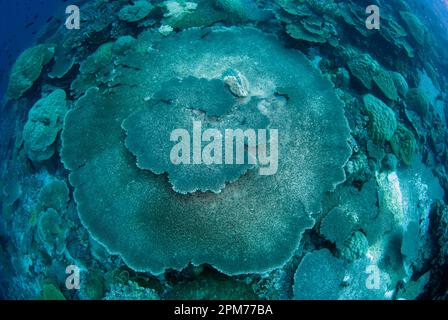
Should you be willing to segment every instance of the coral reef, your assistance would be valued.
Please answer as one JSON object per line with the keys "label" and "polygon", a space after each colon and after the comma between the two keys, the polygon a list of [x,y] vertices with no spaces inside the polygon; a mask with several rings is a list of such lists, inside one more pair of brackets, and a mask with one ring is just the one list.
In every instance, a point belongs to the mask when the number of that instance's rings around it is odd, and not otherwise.
{"label": "coral reef", "polygon": [[394,135],[394,134],[397,129],[397,123],[395,115],[393,111],[387,105],[377,98],[370,94],[366,94],[363,98],[365,110],[366,113],[369,118],[369,134],[374,142],[378,143],[382,143],[385,141],[390,141]]}
{"label": "coral reef", "polygon": [[12,99],[17,99],[19,98],[30,89],[41,74],[43,67],[49,63],[53,57],[54,53],[54,47],[42,44],[28,49],[23,52],[16,61],[11,71],[9,84],[7,92],[7,96]]}
{"label": "coral reef", "polygon": [[28,120],[24,126],[23,133],[24,146],[28,156],[33,161],[42,161],[51,158],[55,152],[55,142],[59,132],[62,128],[64,116],[67,111],[66,96],[65,91],[58,89],[40,100],[30,109],[28,116]]}
{"label": "coral reef", "polygon": [[413,134],[403,125],[399,124],[395,133],[390,140],[391,147],[396,156],[406,165],[410,165],[414,159],[416,155],[418,146]]}
{"label": "coral reef", "polygon": [[[288,0],[95,0],[81,4],[81,30],[67,30],[61,16],[51,20],[35,39],[35,46],[23,52],[12,67],[6,101],[0,121],[0,178],[0,298],[57,300],[258,299],[446,299],[448,259],[447,158],[447,69],[446,41],[438,32],[429,10],[420,12],[409,2],[400,0],[381,3],[381,29],[366,29],[366,3],[358,1]],[[67,289],[67,266],[79,267],[80,290]],[[227,155],[225,130],[233,131],[236,145]]]}
{"label": "coral reef", "polygon": [[[187,31],[161,41],[158,45],[158,52],[169,51],[170,55],[141,55],[137,52],[121,58],[128,65],[138,65],[141,72],[121,73],[121,84],[140,83],[134,90],[115,88],[113,96],[103,95],[99,89],[89,89],[67,116],[63,136],[62,160],[71,171],[70,182],[75,188],[75,196],[81,218],[90,231],[113,252],[119,252],[134,269],[160,273],[166,268],[181,268],[191,261],[196,264],[207,262],[227,274],[265,271],[284,263],[296,247],[302,232],[313,224],[301,204],[308,210],[318,209],[319,195],[344,179],[342,167],[348,156],[348,129],[340,103],[331,91],[331,86],[315,72],[299,53],[281,48],[272,38],[252,29],[212,29],[206,38],[201,38],[201,33],[196,30]],[[173,193],[163,176],[148,174],[136,167],[124,144],[121,122],[139,107],[151,110],[151,105],[142,104],[146,96],[158,91],[164,82],[175,76],[183,78],[190,76],[219,79],[231,67],[238,70],[251,82],[251,86],[258,94],[267,98],[276,92],[288,96],[288,108],[277,106],[274,112],[266,99],[264,107],[273,127],[284,127],[286,118],[297,124],[289,130],[289,137],[279,147],[284,156],[275,179],[271,176],[258,176],[250,173],[225,187],[218,195],[194,195],[184,196]],[[294,152],[295,148],[312,151],[316,158],[297,158]],[[114,219],[102,214],[104,203],[109,203],[114,213]],[[287,179],[292,175],[301,178],[293,185],[281,182],[281,177]],[[223,58],[222,53],[227,50],[230,43],[234,59]],[[306,137],[319,136],[315,130],[328,132],[325,136],[311,140]],[[237,194],[246,205],[242,209],[234,199]],[[319,94],[319,100],[329,102],[314,104],[314,94]],[[268,261],[264,260],[267,251],[276,253]],[[277,63],[271,59],[272,53],[282,57]],[[177,64],[170,63],[175,47]],[[298,84],[296,88],[280,89],[292,83]],[[272,210],[281,203],[285,204],[282,210]],[[79,139],[80,131],[90,139]],[[264,52],[254,49],[260,46],[266,47]],[[264,203],[263,210],[258,210],[261,199]],[[332,122],[322,121],[323,114]],[[301,74],[307,74],[307,81],[303,81]],[[91,176],[108,178],[92,180]],[[235,221],[248,221],[239,224],[235,227]],[[290,77],[297,77],[297,81],[292,81]],[[188,65],[194,60],[195,67]],[[146,78],[145,71],[152,75]],[[277,191],[272,193],[274,184]],[[321,157],[328,152],[329,157]]]}
{"label": "coral reef", "polygon": [[141,20],[147,17],[154,7],[153,6],[149,0],[137,0],[131,4],[124,7],[119,11],[118,15],[121,20],[128,22],[136,22]]}

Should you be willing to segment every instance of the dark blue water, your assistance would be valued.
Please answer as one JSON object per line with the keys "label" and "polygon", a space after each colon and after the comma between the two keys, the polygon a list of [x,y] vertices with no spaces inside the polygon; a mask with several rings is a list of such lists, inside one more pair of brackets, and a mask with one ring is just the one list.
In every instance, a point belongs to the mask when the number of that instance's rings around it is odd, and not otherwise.
{"label": "dark blue water", "polygon": [[[63,24],[63,17],[65,13],[65,9],[68,4],[68,0],[0,0],[0,49],[0,80],[0,93],[2,97],[7,86],[9,70],[19,54],[24,50],[34,44],[39,35],[39,33],[48,23],[57,23],[58,18]],[[70,4],[78,4],[82,1],[70,1]]]}

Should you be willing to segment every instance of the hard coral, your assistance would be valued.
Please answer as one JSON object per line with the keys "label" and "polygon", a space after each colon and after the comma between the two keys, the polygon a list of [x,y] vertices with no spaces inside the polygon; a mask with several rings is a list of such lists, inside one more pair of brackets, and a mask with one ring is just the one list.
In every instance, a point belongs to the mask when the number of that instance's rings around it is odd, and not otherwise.
{"label": "hard coral", "polygon": [[397,124],[396,117],[393,111],[384,103],[381,100],[370,94],[368,94],[363,97],[364,103],[365,111],[369,119],[369,133],[372,139],[376,143],[382,143],[391,139],[395,132],[397,128]]}
{"label": "hard coral", "polygon": [[30,160],[35,161],[43,161],[52,157],[55,151],[54,143],[62,127],[65,114],[67,110],[66,101],[66,96],[65,91],[58,89],[40,100],[30,109],[28,116],[28,120],[25,125],[23,131],[23,136],[25,149]]}
{"label": "hard coral", "polygon": [[7,95],[11,99],[18,99],[31,88],[34,83],[40,76],[44,66],[50,62],[54,54],[54,47],[46,45],[39,45],[34,47],[33,47],[26,50],[21,54],[13,66],[11,72]]}
{"label": "hard coral", "polygon": [[118,15],[121,20],[128,22],[136,22],[141,20],[147,17],[154,7],[149,0],[138,0],[133,3],[134,4],[128,5],[126,6],[121,9]]}
{"label": "hard coral", "polygon": [[[331,83],[323,78],[298,51],[285,49],[276,38],[250,28],[213,28],[204,36],[203,31],[191,29],[153,43],[154,51],[146,52],[134,51],[117,58],[117,81],[122,85],[112,88],[110,96],[95,88],[89,89],[67,116],[63,136],[62,161],[71,172],[70,179],[81,220],[91,233],[113,253],[119,253],[132,269],[162,273],[166,268],[182,269],[189,263],[198,264],[207,263],[227,274],[267,271],[284,264],[296,249],[304,230],[314,223],[307,213],[319,210],[322,194],[344,180],[343,167],[350,153],[347,142],[349,131],[342,104],[334,93]],[[161,119],[165,111],[156,112],[150,99],[172,78],[220,79],[229,67],[242,73],[251,84],[251,100],[261,99],[260,110],[269,119],[271,128],[279,128],[279,152],[282,156],[277,174],[273,176],[260,176],[253,170],[226,186],[218,195],[209,192],[184,195],[174,192],[165,176],[138,168],[134,157],[126,147],[122,123],[134,112],[151,112]],[[158,135],[160,128],[142,127],[148,134]],[[153,146],[148,144],[142,150],[150,153]],[[146,42],[145,34],[137,41]],[[184,112],[178,106],[172,105],[180,113]],[[194,176],[194,180],[201,181],[202,177]]]}

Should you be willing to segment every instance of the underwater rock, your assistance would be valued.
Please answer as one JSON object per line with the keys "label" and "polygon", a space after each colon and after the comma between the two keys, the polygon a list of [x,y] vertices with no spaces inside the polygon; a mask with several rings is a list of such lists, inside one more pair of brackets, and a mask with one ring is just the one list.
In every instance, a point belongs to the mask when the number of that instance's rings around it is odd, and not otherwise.
{"label": "underwater rock", "polygon": [[53,92],[49,95],[36,102],[29,112],[28,116],[28,120],[25,125],[23,131],[23,139],[26,152],[30,160],[39,162],[51,158],[55,152],[55,148],[54,143],[59,133],[62,128],[64,116],[67,111],[66,99],[66,95],[65,91],[58,89]]}
{"label": "underwater rock", "polygon": [[413,134],[402,124],[398,124],[397,129],[394,134],[390,141],[391,148],[394,153],[404,164],[409,165],[412,163],[415,157],[418,150],[418,146]]}
{"label": "underwater rock", "polygon": [[124,21],[129,22],[136,22],[141,20],[147,17],[150,13],[154,7],[149,0],[137,0],[131,4],[126,6],[122,8],[118,14],[119,18]]}
{"label": "underwater rock", "polygon": [[373,141],[378,144],[391,140],[397,128],[397,122],[396,117],[393,111],[384,103],[381,100],[370,94],[366,94],[363,98],[365,110],[366,113],[369,118],[369,134]]}
{"label": "underwater rock", "polygon": [[12,68],[10,79],[7,91],[7,96],[11,99],[19,99],[27,91],[32,87],[34,83],[40,76],[44,66],[50,62],[54,55],[54,47],[46,45],[39,45],[34,47],[33,47],[26,50],[19,56]]}
{"label": "underwater rock", "polygon": [[[118,62],[126,65],[126,72],[118,72],[121,85],[113,89],[113,95],[104,94],[97,88],[90,88],[67,115],[63,134],[62,161],[70,171],[70,182],[75,189],[74,194],[81,220],[91,233],[113,253],[119,253],[130,267],[159,274],[167,268],[181,269],[191,262],[195,264],[208,263],[227,274],[267,271],[282,265],[289,259],[299,243],[303,231],[314,224],[308,213],[319,209],[322,194],[344,180],[343,166],[351,153],[347,143],[349,132],[342,105],[335,94],[331,83],[323,78],[298,51],[284,49],[276,38],[250,28],[208,29],[207,37],[201,30],[191,29],[163,39],[153,45],[156,50],[148,52],[135,52],[119,58]],[[164,83],[173,78],[185,79],[190,76],[209,79],[221,79],[223,73],[230,68],[240,71],[250,81],[252,90],[268,102],[276,93],[287,98],[287,106],[265,103],[263,111],[270,121],[272,128],[280,128],[279,151],[283,155],[276,176],[261,176],[252,171],[226,186],[219,194],[203,193],[184,195],[174,192],[165,176],[139,169],[132,154],[125,148],[122,122],[136,111],[155,112],[149,104],[141,103],[161,89]],[[159,129],[147,124],[148,133],[156,134]],[[135,72],[130,70],[129,66],[136,66]]]}

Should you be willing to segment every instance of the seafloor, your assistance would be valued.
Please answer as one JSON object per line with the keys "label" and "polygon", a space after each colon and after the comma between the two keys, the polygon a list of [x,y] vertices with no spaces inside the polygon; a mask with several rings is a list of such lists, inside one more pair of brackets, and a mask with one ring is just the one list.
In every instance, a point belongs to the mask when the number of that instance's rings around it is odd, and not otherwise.
{"label": "seafloor", "polygon": [[[10,70],[9,85],[1,112],[0,251],[0,298],[12,299],[446,299],[448,286],[447,125],[448,64],[446,24],[448,5],[442,1],[419,2],[400,0],[379,1],[297,0],[135,0],[95,0],[81,6],[80,29],[70,29],[55,20],[42,29],[35,45],[22,53]],[[193,121],[200,121],[208,128],[278,130],[278,167],[274,175],[259,175],[258,164],[177,166],[169,161],[170,133],[174,128],[190,128]],[[368,29],[366,24],[368,4],[380,7],[380,29]]]}

